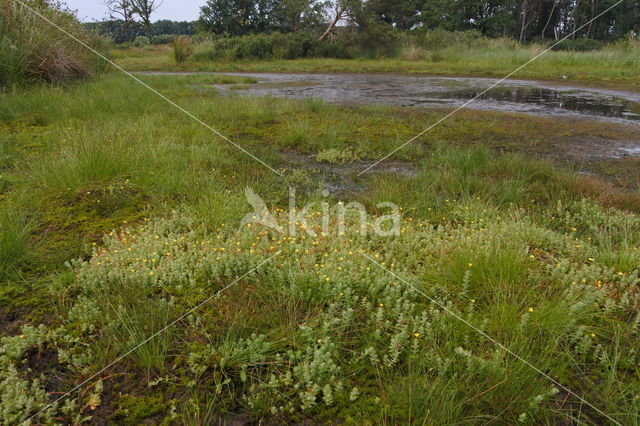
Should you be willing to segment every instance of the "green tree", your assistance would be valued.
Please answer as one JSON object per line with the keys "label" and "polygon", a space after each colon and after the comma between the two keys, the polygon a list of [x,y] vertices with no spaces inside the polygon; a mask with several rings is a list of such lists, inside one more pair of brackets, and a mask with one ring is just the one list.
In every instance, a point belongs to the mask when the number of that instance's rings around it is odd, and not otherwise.
{"label": "green tree", "polygon": [[279,31],[284,33],[301,31],[302,30],[313,30],[322,26],[325,22],[325,11],[329,2],[320,2],[312,0],[280,0],[275,3],[272,13],[273,21],[272,25]]}
{"label": "green tree", "polygon": [[210,0],[201,8],[200,19],[200,26],[207,31],[218,34],[242,35],[254,32],[264,25],[261,15],[265,15],[266,11],[264,2],[257,2],[254,0]]}
{"label": "green tree", "polygon": [[411,29],[418,23],[420,18],[419,13],[424,0],[406,0],[402,1],[392,0],[370,0],[363,4],[365,8],[376,21],[390,25],[398,30],[405,31]]}
{"label": "green tree", "polygon": [[324,3],[313,0],[210,0],[201,8],[200,21],[201,27],[207,31],[218,34],[242,35],[250,33],[260,33],[274,31],[278,31],[286,33],[315,28],[322,24],[324,17]]}
{"label": "green tree", "polygon": [[149,37],[152,35],[151,30],[152,25],[151,18],[152,14],[162,5],[163,1],[161,0],[130,0],[130,5],[132,12],[140,18],[147,34]]}

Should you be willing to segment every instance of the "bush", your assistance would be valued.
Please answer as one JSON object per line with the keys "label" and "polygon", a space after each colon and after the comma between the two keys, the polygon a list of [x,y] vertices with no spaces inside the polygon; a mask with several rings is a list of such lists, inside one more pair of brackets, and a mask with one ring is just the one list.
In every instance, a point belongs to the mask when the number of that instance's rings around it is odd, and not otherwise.
{"label": "bush", "polygon": [[190,38],[187,36],[180,36],[175,38],[173,42],[173,52],[176,63],[180,64],[186,61],[192,53],[191,42]]}
{"label": "bush", "polygon": [[568,39],[561,42],[556,45],[551,44],[553,46],[552,50],[579,51],[587,51],[600,50],[605,44],[601,41],[593,39],[579,38],[581,39]]}
{"label": "bush", "polygon": [[633,33],[629,33],[623,38],[617,41],[614,45],[615,47],[620,48],[625,50],[629,50],[640,51],[640,35],[634,35]]}
{"label": "bush", "polygon": [[[54,27],[18,2],[5,2],[0,10],[0,27],[2,31],[0,35],[0,86],[22,84],[33,81],[58,82],[72,78],[89,76],[100,67],[100,63],[93,54],[70,37]],[[61,28],[95,48],[100,46],[100,40],[86,33],[73,13],[63,9],[58,4],[48,0],[25,0],[27,7],[34,9]]]}
{"label": "bush", "polygon": [[409,42],[404,45],[402,51],[402,58],[406,60],[412,61],[416,61],[423,60],[427,58],[427,52],[423,48],[419,46],[414,42]]}
{"label": "bush", "polygon": [[191,38],[193,43],[196,44],[201,44],[214,41],[216,38],[215,34],[204,32],[199,32],[190,37]]}
{"label": "bush", "polygon": [[176,36],[171,34],[163,34],[152,37],[151,42],[151,44],[156,45],[165,45],[173,43],[176,38]]}
{"label": "bush", "polygon": [[473,30],[467,31],[447,31],[443,29],[435,29],[433,30],[418,30],[416,36],[419,44],[427,49],[432,50],[442,49],[448,47],[488,47],[490,43],[490,39],[486,38],[478,31]]}
{"label": "bush", "polygon": [[137,36],[134,41],[133,43],[134,47],[145,47],[150,45],[150,39],[146,36]]}
{"label": "bush", "polygon": [[[199,60],[265,59],[269,58],[280,59],[291,59],[309,57],[349,57],[345,49],[341,44],[324,41],[320,41],[306,33],[293,33],[287,34],[273,33],[271,34],[260,34],[235,37],[220,37],[201,43],[195,53],[195,58]],[[197,39],[203,39],[202,35]]]}

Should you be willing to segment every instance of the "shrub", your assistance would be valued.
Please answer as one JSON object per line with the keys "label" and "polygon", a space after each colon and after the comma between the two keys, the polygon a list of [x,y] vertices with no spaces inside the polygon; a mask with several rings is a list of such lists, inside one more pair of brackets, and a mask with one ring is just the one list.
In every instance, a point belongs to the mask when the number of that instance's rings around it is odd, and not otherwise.
{"label": "shrub", "polygon": [[215,34],[204,32],[198,32],[191,37],[194,44],[201,44],[214,41],[216,38]]}
{"label": "shrub", "polygon": [[[72,78],[89,76],[97,69],[99,63],[91,53],[74,40],[35,14],[22,4],[15,2],[5,2],[0,10],[0,26],[2,30],[0,37],[0,86],[23,84],[30,81],[58,82]],[[83,30],[75,15],[53,2],[49,1],[26,0],[25,4],[84,42],[95,47],[100,47],[100,39],[91,36]]]}
{"label": "shrub", "polygon": [[490,44],[490,39],[486,38],[478,31],[448,31],[440,29],[420,31],[417,34],[417,39],[420,45],[427,49],[432,50],[442,49],[448,47],[486,47]]}
{"label": "shrub", "polygon": [[150,45],[150,39],[146,36],[137,36],[133,43],[134,46],[137,47],[145,47]]}
{"label": "shrub", "polygon": [[626,50],[634,50],[636,51],[640,50],[640,34],[634,35],[633,33],[629,33],[627,36],[617,41],[614,45],[615,47],[620,48]]}
{"label": "shrub", "polygon": [[[274,33],[270,34],[260,34],[237,37],[220,37],[201,43],[193,56],[198,60],[221,60],[244,59],[264,59],[268,58],[287,59],[310,57],[334,57],[345,58],[349,56],[345,47],[341,44],[318,40],[306,33],[293,33],[287,34]],[[197,40],[203,40],[202,35]]]}
{"label": "shrub", "polygon": [[425,60],[427,56],[427,52],[424,49],[413,42],[410,42],[405,44],[402,50],[402,58],[411,61]]}
{"label": "shrub", "polygon": [[581,39],[573,39],[575,40],[568,39],[561,42],[556,45],[553,45],[553,50],[580,51],[587,51],[600,50],[605,44],[601,41],[593,39],[579,38]]}
{"label": "shrub", "polygon": [[191,42],[190,38],[187,36],[180,36],[175,38],[172,44],[173,46],[173,52],[176,63],[180,64],[186,61],[192,53]]}
{"label": "shrub", "polygon": [[156,45],[165,45],[173,43],[176,38],[176,36],[171,34],[163,34],[152,37],[151,42],[151,44]]}

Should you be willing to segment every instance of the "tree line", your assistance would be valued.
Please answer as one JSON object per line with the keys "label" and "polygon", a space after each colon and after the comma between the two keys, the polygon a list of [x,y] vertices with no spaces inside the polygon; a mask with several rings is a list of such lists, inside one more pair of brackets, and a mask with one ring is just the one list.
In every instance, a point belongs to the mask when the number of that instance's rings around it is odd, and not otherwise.
{"label": "tree line", "polygon": [[356,31],[375,42],[398,34],[435,29],[454,31],[476,31],[487,37],[511,37],[520,42],[560,39],[567,36],[608,41],[620,38],[630,33],[636,36],[640,30],[640,0],[628,0],[608,11],[619,0],[208,0],[202,5],[198,21],[189,23],[166,21],[152,22],[152,16],[160,4],[159,0],[105,0],[112,19],[101,23],[100,31],[110,33],[118,42],[130,40],[141,33],[150,36],[162,34],[191,34],[197,31],[232,36],[278,32],[283,33],[304,32],[314,34],[321,39],[331,38],[334,33],[348,29]]}
{"label": "tree line", "polygon": [[84,28],[90,32],[111,37],[115,43],[123,43],[135,40],[139,36],[147,36],[151,41],[160,40],[164,43],[170,42],[172,39],[165,36],[194,35],[197,31],[197,22],[182,21],[160,20],[153,22],[148,26],[136,21],[128,22],[121,19],[113,19],[96,22],[83,23]]}

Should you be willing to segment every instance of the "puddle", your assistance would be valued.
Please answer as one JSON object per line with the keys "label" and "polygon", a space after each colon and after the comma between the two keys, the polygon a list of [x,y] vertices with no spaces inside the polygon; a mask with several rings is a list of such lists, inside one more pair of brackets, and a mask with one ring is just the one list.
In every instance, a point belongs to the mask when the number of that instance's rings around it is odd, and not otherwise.
{"label": "puddle", "polygon": [[[640,125],[640,94],[602,89],[579,88],[548,83],[520,80],[506,80],[481,95],[484,90],[495,84],[498,80],[485,78],[441,77],[365,74],[300,74],[266,73],[224,73],[230,75],[255,77],[259,83],[240,87],[240,92],[253,96],[267,95],[297,99],[318,98],[328,102],[364,105],[382,105],[424,107],[457,107],[480,95],[465,107],[473,109],[523,113],[545,116],[569,116],[601,119],[631,124]],[[216,85],[223,92],[233,89],[233,85]]]}
{"label": "puddle", "polygon": [[[323,189],[332,195],[342,197],[361,192],[365,189],[366,179],[359,179],[356,175],[375,162],[373,161],[356,161],[348,163],[335,164],[317,161],[313,155],[307,155],[292,151],[283,151],[284,167],[306,170],[313,180],[323,182]],[[403,161],[382,161],[367,173],[367,178],[376,174],[396,174],[411,177],[417,176],[417,169],[414,163]]]}
{"label": "puddle", "polygon": [[627,156],[640,156],[640,146],[635,145],[637,146],[631,146],[619,148],[619,151],[622,157]]}

